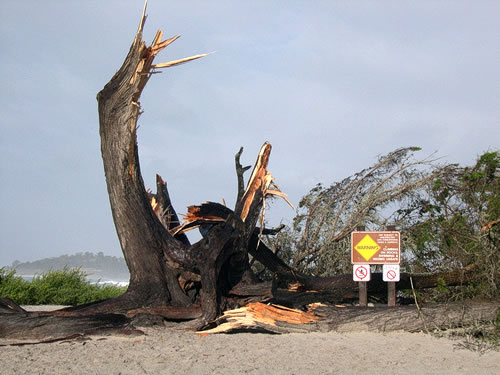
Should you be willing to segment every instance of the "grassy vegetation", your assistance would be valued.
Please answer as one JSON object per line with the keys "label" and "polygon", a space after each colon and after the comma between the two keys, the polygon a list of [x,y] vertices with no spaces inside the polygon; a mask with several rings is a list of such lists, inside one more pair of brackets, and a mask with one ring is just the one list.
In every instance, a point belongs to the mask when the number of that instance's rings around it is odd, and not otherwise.
{"label": "grassy vegetation", "polygon": [[4,268],[0,268],[0,297],[7,297],[19,304],[25,304],[36,305],[43,304],[76,305],[116,297],[124,293],[127,288],[123,287],[108,285],[97,285],[89,283],[86,279],[86,274],[78,269],[71,269],[65,268],[61,270],[51,271],[34,277],[33,281],[26,281],[21,277],[16,275],[14,271],[8,271]]}

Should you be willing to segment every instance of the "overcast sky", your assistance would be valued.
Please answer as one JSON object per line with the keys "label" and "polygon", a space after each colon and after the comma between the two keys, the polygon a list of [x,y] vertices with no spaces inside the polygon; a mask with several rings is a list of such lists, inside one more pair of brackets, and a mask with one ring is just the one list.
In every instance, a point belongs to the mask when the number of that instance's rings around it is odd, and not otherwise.
{"label": "overcast sky", "polygon": [[[435,151],[447,161],[470,165],[484,151],[500,148],[500,1],[177,1],[149,0],[144,38],[149,44],[158,28],[165,32],[165,37],[180,34],[184,36],[157,57],[157,63],[215,50],[216,54],[153,76],[140,99],[144,112],[139,121],[138,141],[142,173],[147,186],[154,187],[155,172],[167,181],[175,209],[184,214],[187,205],[224,199],[232,207],[236,193],[234,153],[244,145],[243,164],[252,164],[264,140],[273,144],[270,168],[278,184],[294,204],[318,182],[332,183],[374,162],[377,156],[403,146],[420,146],[422,158]],[[134,36],[143,7],[142,0],[56,1],[1,0],[0,5],[0,76],[2,87],[0,94],[0,181],[0,265],[83,251],[101,251],[109,255],[121,255],[108,201],[100,151],[96,96],[123,62]],[[272,225],[290,221],[295,212],[277,200],[267,212]]]}

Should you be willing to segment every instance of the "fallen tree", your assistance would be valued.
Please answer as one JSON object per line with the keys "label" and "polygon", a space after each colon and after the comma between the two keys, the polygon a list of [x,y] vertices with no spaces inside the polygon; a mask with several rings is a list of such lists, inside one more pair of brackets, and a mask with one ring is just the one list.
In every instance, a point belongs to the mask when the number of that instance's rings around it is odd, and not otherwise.
{"label": "fallen tree", "polygon": [[[179,38],[179,35],[163,40],[163,33],[158,31],[151,45],[147,46],[141,38],[146,17],[144,10],[139,27],[124,63],[118,71],[97,95],[102,155],[111,209],[117,233],[130,274],[130,282],[127,291],[120,297],[49,313],[29,313],[10,301],[4,301],[0,309],[0,337],[29,337],[35,334],[32,328],[36,326],[36,338],[53,336],[68,337],[75,334],[88,334],[100,329],[106,330],[133,329],[133,324],[154,324],[158,319],[187,320],[189,328],[198,329],[212,328],[224,311],[255,303],[278,303],[286,307],[278,308],[276,314],[282,313],[285,322],[295,319],[288,314],[291,308],[298,308],[300,319],[324,320],[325,315],[303,310],[303,306],[316,302],[340,303],[358,290],[350,274],[323,278],[312,278],[299,273],[284,262],[259,239],[262,234],[274,234],[281,229],[264,229],[262,211],[266,197],[277,196],[286,200],[286,195],[277,188],[267,168],[272,146],[264,142],[245,188],[243,175],[251,167],[244,167],[239,163],[243,148],[234,157],[238,185],[236,203],[234,209],[212,202],[190,207],[182,225],[171,202],[166,183],[158,174],[156,194],[146,191],[140,170],[137,141],[137,122],[141,113],[140,96],[150,77],[160,69],[174,66],[207,56],[203,54],[164,63],[154,64],[154,59],[160,51]],[[408,289],[412,282],[416,288],[436,286],[439,277],[449,285],[456,285],[467,281],[468,272],[458,271],[454,273],[431,275],[402,275],[398,288]],[[275,274],[273,282],[261,282],[250,267],[249,255]],[[380,275],[374,275],[368,291],[377,294],[385,293],[386,287]],[[198,227],[204,238],[192,245],[184,232]]]}
{"label": "fallen tree", "polygon": [[291,309],[280,306],[256,303],[252,303],[239,309],[231,310],[226,312],[214,322],[214,327],[205,331],[206,334],[240,331],[255,331],[277,333],[337,332],[387,332],[398,331],[417,332],[421,331],[428,332],[467,326],[481,322],[490,322],[496,319],[495,312],[498,308],[498,303],[492,302],[471,303],[465,304],[457,302],[448,304],[430,304],[418,309],[413,306],[400,306],[394,307],[380,306],[364,308],[350,306],[315,303],[308,305],[306,311]]}
{"label": "fallen tree", "polygon": [[[240,308],[226,311],[207,326],[201,335],[234,332],[298,333],[319,332],[386,332],[399,331],[416,332],[420,331],[429,332],[478,325],[485,323],[490,324],[497,319],[499,304],[494,301],[444,303],[442,304],[428,304],[420,308],[408,305],[395,307],[379,306],[362,308],[353,306],[314,303],[304,306],[301,310],[268,303],[252,302]],[[81,314],[74,312],[57,311],[49,312],[28,312],[3,298],[0,302],[0,340],[0,346],[11,345],[41,344],[87,337],[94,334],[135,336],[144,334],[134,326],[141,326],[145,316],[147,324],[151,326],[151,316],[156,316],[156,324],[162,324],[162,317],[171,320],[194,318],[201,315],[201,310],[166,307],[130,310],[127,314]]]}

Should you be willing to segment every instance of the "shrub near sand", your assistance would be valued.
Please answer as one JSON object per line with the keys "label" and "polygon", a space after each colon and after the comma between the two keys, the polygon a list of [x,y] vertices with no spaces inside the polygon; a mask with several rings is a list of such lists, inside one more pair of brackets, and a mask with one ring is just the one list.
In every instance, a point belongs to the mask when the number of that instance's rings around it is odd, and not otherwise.
{"label": "shrub near sand", "polygon": [[50,271],[34,277],[32,281],[24,280],[21,276],[17,276],[14,271],[7,272],[3,267],[0,271],[0,296],[9,298],[18,304],[23,305],[74,305],[83,304],[119,296],[126,291],[126,287],[120,287],[112,285],[99,285],[90,283],[86,278],[87,275],[78,269],[73,269],[63,268],[62,270]]}

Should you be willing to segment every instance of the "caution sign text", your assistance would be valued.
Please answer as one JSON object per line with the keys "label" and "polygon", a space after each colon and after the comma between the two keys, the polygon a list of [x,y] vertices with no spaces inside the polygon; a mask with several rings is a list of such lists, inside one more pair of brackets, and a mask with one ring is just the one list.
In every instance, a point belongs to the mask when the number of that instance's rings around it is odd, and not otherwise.
{"label": "caution sign text", "polygon": [[394,231],[386,231],[384,232],[352,232],[351,237],[351,260],[353,264],[400,264],[400,232]]}

